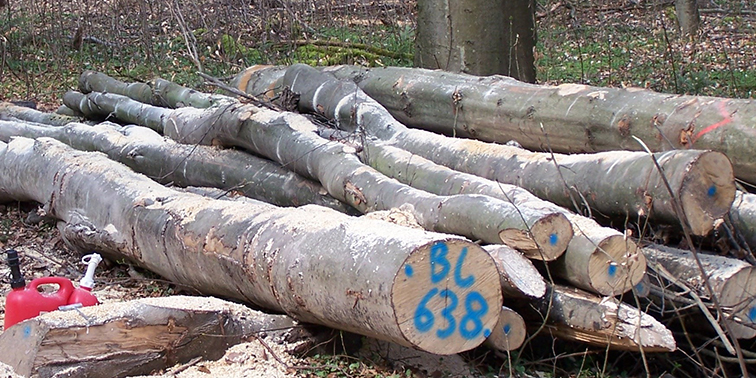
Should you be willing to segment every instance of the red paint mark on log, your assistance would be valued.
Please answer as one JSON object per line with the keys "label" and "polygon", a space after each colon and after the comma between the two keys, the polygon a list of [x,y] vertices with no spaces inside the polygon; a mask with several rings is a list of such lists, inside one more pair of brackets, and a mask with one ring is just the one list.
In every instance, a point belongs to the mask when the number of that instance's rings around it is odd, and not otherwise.
{"label": "red paint mark on log", "polygon": [[732,122],[732,119],[726,108],[726,100],[721,101],[717,104],[717,108],[720,114],[724,119],[718,122],[708,126],[699,132],[694,136],[692,141],[694,142],[704,135],[710,132],[728,124]]}

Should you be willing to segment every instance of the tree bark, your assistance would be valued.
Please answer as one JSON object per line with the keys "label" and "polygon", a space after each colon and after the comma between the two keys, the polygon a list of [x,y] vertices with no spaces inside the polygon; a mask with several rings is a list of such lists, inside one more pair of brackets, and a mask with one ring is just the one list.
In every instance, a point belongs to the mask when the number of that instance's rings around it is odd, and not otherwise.
{"label": "tree bark", "polygon": [[569,153],[643,149],[631,136],[639,137],[654,152],[675,149],[709,149],[725,153],[733,163],[736,177],[756,185],[756,130],[756,100],[665,94],[637,88],[608,88],[571,84],[548,86],[526,84],[504,77],[494,76],[485,78],[427,70],[392,67],[370,69],[350,66],[340,66],[325,69],[340,78],[351,78],[370,96],[382,104],[403,124],[447,134],[503,143],[514,140],[524,147],[533,150]]}
{"label": "tree bark", "polygon": [[[726,316],[733,337],[744,339],[756,337],[756,289],[756,268],[749,264],[740,260],[719,256],[699,253],[698,257],[718,302]],[[704,300],[711,301],[711,296],[706,289],[699,269],[692,252],[667,247],[659,245],[653,245],[641,248],[649,262],[649,266],[655,277],[652,281],[669,282],[656,272],[661,267],[686,286]]]}
{"label": "tree bark", "polygon": [[8,102],[0,102],[0,120],[6,120],[15,119],[52,125],[61,126],[73,122],[79,122],[83,120],[78,117],[75,117],[52,113],[41,112],[34,109],[15,105]]}
{"label": "tree bark", "polygon": [[[442,195],[465,193],[478,193],[511,202],[517,206],[528,206],[550,212],[561,212],[570,220],[574,231],[574,235],[562,257],[548,264],[558,276],[581,288],[604,295],[616,295],[624,293],[640,282],[645,272],[645,258],[637,249],[636,245],[623,234],[613,229],[602,227],[591,219],[574,214],[551,203],[539,199],[525,190],[513,185],[502,184],[474,175],[458,172],[397,148],[377,143],[366,142],[362,155],[363,160],[386,175],[423,190]],[[551,261],[539,253],[533,253],[528,258]]]}
{"label": "tree bark", "polygon": [[[351,207],[326,194],[323,186],[304,178],[270,161],[237,150],[224,150],[213,147],[178,144],[164,138],[150,129],[136,126],[123,126],[107,123],[92,126],[76,123],[72,123],[62,127],[47,127],[21,122],[0,121],[0,140],[7,142],[13,135],[31,138],[48,137],[56,139],[76,149],[87,151],[98,151],[161,183],[183,187],[190,186],[213,187],[240,192],[249,197],[280,206],[299,206],[307,204],[317,204],[350,214],[359,213]],[[0,109],[0,118],[4,113]]]}
{"label": "tree bark", "polygon": [[698,8],[697,0],[675,0],[675,10],[681,34],[688,37],[695,37],[697,34],[699,29],[700,19]]}
{"label": "tree bark", "polygon": [[177,297],[149,298],[125,302],[111,303],[66,312],[56,311],[27,320],[11,327],[0,335],[1,361],[9,365],[20,375],[43,377],[67,376],[111,378],[147,374],[199,357],[208,360],[216,360],[224,354],[227,348],[240,342],[246,337],[259,332],[294,325],[293,320],[286,315],[269,315],[235,304],[212,298],[176,296]]}
{"label": "tree bark", "polygon": [[506,298],[518,298],[533,299],[542,298],[546,292],[546,284],[542,276],[530,261],[517,251],[505,245],[487,245],[483,247],[492,257],[498,268],[500,275],[503,293]]}
{"label": "tree bark", "polygon": [[747,244],[752,251],[756,251],[756,195],[739,191],[738,190],[730,212],[730,216],[733,224],[737,232],[743,236]]}
{"label": "tree bark", "polygon": [[[540,300],[533,302],[534,306],[529,312],[524,308],[522,313],[535,327],[540,326],[545,318],[546,323],[544,331],[562,339],[582,342],[603,347],[608,346],[613,349],[633,351],[656,352],[675,351],[676,343],[671,332],[654,318],[641,311],[613,298],[602,298],[580,290],[558,285],[550,287],[545,297]],[[532,314],[534,308],[537,314]]]}
{"label": "tree bark", "polygon": [[[725,215],[731,206],[735,190],[732,168],[726,156],[718,152],[695,151],[669,151],[655,154],[654,158],[661,164],[672,187],[673,195],[682,202],[684,217],[679,218],[672,204],[671,197],[651,157],[641,152],[614,151],[594,154],[560,155],[545,153],[534,153],[515,147],[446,137],[422,130],[408,129],[396,120],[379,104],[351,83],[337,80],[306,65],[294,65],[289,68],[283,78],[273,83],[263,80],[266,70],[261,69],[252,74],[258,77],[247,81],[265,88],[286,86],[299,95],[299,110],[318,113],[335,120],[339,127],[349,132],[362,128],[371,136],[456,170],[473,174],[503,183],[518,185],[538,196],[563,206],[578,207],[579,202],[591,211],[631,218],[652,216],[657,220],[673,223],[686,219],[694,234],[703,235],[712,230],[714,221]],[[248,88],[248,92],[259,92],[260,88]]]}
{"label": "tree bark", "polygon": [[[453,354],[481,344],[496,322],[502,301],[499,274],[490,256],[479,246],[458,237],[415,230],[380,221],[350,217],[332,210],[316,206],[288,208],[213,200],[168,189],[97,153],[75,151],[55,140],[16,138],[7,144],[0,142],[0,200],[33,200],[43,203],[47,213],[59,219],[60,234],[72,244],[86,250],[95,250],[114,259],[128,259],[173,281],[196,288],[205,293],[238,299],[261,307],[285,312],[296,319],[384,339],[439,354]],[[451,306],[452,297],[465,306]]]}
{"label": "tree bark", "polygon": [[[490,243],[510,243],[519,248],[531,249],[539,247],[534,240],[548,240],[553,233],[558,238],[571,239],[571,228],[564,215],[517,208],[510,203],[480,195],[436,196],[393,181],[360,162],[353,149],[336,142],[331,142],[317,136],[315,126],[302,116],[290,113],[284,113],[231,102],[205,109],[185,108],[171,110],[149,106],[118,95],[93,92],[79,99],[75,93],[68,93],[63,97],[67,104],[86,114],[110,114],[124,121],[143,124],[162,131],[168,136],[181,143],[198,144],[214,143],[242,147],[276,161],[301,174],[318,180],[332,196],[351,205],[362,212],[398,208],[405,205],[423,227],[429,230],[463,235]],[[540,248],[561,248],[560,254],[567,245],[546,245]]]}
{"label": "tree bark", "polygon": [[504,74],[526,82],[535,82],[535,70],[533,52],[535,44],[535,28],[534,5],[533,0],[510,0],[496,1],[474,0],[459,1],[437,0],[422,0],[418,2],[415,65],[420,67],[467,73],[478,75]]}

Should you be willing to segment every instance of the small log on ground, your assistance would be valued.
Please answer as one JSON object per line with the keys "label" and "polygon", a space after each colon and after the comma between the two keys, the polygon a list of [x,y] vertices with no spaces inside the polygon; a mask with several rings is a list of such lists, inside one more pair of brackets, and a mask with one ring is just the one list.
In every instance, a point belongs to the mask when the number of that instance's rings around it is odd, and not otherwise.
{"label": "small log on ground", "polygon": [[518,308],[534,330],[540,327],[545,317],[545,331],[564,340],[573,340],[603,347],[608,346],[613,349],[633,351],[656,352],[667,352],[676,350],[676,342],[671,332],[654,318],[638,309],[610,297],[602,297],[574,288],[557,285],[550,287],[543,299],[532,302],[537,313],[526,307]]}
{"label": "small log on ground", "polygon": [[[99,153],[77,151],[53,139],[43,138],[34,140],[18,137],[7,144],[0,142],[0,200],[32,200],[43,203],[46,213],[58,219],[62,236],[71,244],[84,250],[95,250],[114,259],[130,260],[169,279],[210,294],[238,299],[262,307],[284,312],[299,320],[388,340],[434,353],[451,354],[470,349],[482,343],[497,321],[502,300],[500,277],[491,256],[474,243],[456,236],[439,234],[403,227],[380,221],[350,217],[330,209],[311,205],[293,208],[210,199],[166,188]],[[457,298],[459,306],[449,307],[449,298]]]}
{"label": "small log on ground", "polygon": [[[702,253],[697,254],[713,291],[726,317],[734,337],[745,339],[756,337],[756,268],[745,262],[737,259]],[[641,248],[649,262],[650,274],[656,274],[654,270],[657,264],[668,272],[676,279],[687,287],[680,290],[693,290],[703,300],[709,302],[711,297],[704,285],[703,278],[694,257],[693,252],[657,245]]]}
{"label": "small log on ground", "polygon": [[658,93],[638,88],[609,88],[572,84],[553,86],[528,84],[500,76],[482,77],[421,69],[392,67],[370,68],[342,66],[325,69],[338,77],[354,80],[365,92],[383,105],[403,124],[444,133],[503,143],[514,140],[529,149],[570,153],[642,149],[630,136],[640,137],[654,152],[676,149],[708,149],[725,153],[733,163],[736,176],[746,181],[756,183],[756,100],[734,99]]}
{"label": "small log on ground", "polygon": [[7,102],[0,102],[0,120],[8,120],[15,119],[38,123],[60,126],[73,122],[80,122],[82,118],[52,113],[41,112],[34,109],[20,106]]}
{"label": "small log on ground", "polygon": [[[177,141],[193,144],[219,143],[225,145],[242,147],[276,161],[300,174],[319,180],[331,195],[363,212],[392,209],[407,204],[420,225],[429,230],[462,235],[489,243],[510,243],[519,248],[538,248],[534,240],[547,240],[552,237],[561,240],[569,240],[572,235],[571,227],[564,215],[528,209],[519,209],[510,203],[482,195],[437,196],[391,180],[358,160],[354,149],[319,137],[315,126],[303,116],[291,113],[278,112],[249,105],[242,105],[232,101],[206,109],[184,108],[169,110],[139,103],[124,96],[94,92],[87,95],[71,92],[64,96],[70,106],[83,106],[79,110],[86,114],[112,114],[123,121],[151,125]],[[540,247],[565,250],[566,243],[561,242]],[[509,237],[503,241],[502,235]]]}
{"label": "small log on ground", "polygon": [[68,311],[55,311],[14,325],[0,335],[0,361],[10,365],[18,373],[25,376],[50,377],[65,370],[68,376],[110,378],[146,374],[200,357],[206,361],[220,358],[227,348],[258,332],[295,326],[293,320],[285,315],[270,315],[215,298],[177,296],[141,299],[127,302],[110,303]]}
{"label": "small log on ground", "polygon": [[[681,220],[672,204],[670,193],[650,156],[642,152],[607,152],[592,154],[558,155],[547,153],[534,153],[515,147],[447,137],[422,130],[409,129],[394,119],[386,109],[359,89],[353,82],[340,81],[309,66],[299,64],[289,67],[282,80],[271,74],[272,83],[265,80],[267,69],[259,69],[252,74],[257,79],[249,81],[264,88],[280,86],[288,88],[299,96],[298,105],[300,110],[320,114],[334,120],[342,130],[351,132],[361,128],[374,137],[448,167],[504,183],[517,185],[544,199],[569,207],[584,207],[608,215],[629,216],[633,218],[650,216],[662,221],[678,224]],[[680,199],[685,217],[695,235],[703,235],[712,230],[714,223],[730,210],[735,191],[734,178],[731,165],[725,154],[708,151],[670,151],[654,154],[671,186],[673,196]],[[248,87],[244,89],[258,93],[263,89]]]}
{"label": "small log on ground", "polygon": [[730,212],[731,219],[735,229],[735,231],[742,235],[750,249],[756,252],[756,195],[739,191],[738,190]]}
{"label": "small log on ground", "polygon": [[[361,158],[386,175],[423,190],[442,195],[465,193],[483,194],[510,202],[517,206],[527,206],[549,212],[561,212],[571,221],[574,235],[562,257],[550,263],[556,275],[583,289],[609,296],[617,295],[627,292],[641,280],[645,272],[645,258],[637,249],[637,245],[615,229],[603,227],[591,219],[574,214],[556,205],[538,198],[522,188],[512,185],[498,183],[481,177],[456,171],[398,148],[379,143],[366,142]],[[532,259],[552,261],[539,250],[526,255]]]}
{"label": "small log on ground", "polygon": [[505,306],[502,306],[498,323],[496,325],[491,334],[486,340],[484,344],[490,348],[497,350],[501,352],[506,352],[514,350],[520,347],[523,343],[527,335],[527,328],[524,319],[515,311]]}
{"label": "small log on ground", "polygon": [[[21,136],[30,138],[51,137],[80,150],[101,152],[141,173],[161,183],[179,186],[191,186],[214,187],[242,192],[246,196],[280,206],[298,206],[306,204],[316,204],[351,214],[359,214],[353,208],[329,196],[321,185],[306,179],[270,161],[236,150],[227,150],[206,146],[193,146],[176,143],[147,128],[135,126],[120,126],[109,122],[91,126],[75,123],[60,127],[47,127],[43,125],[20,122],[0,121],[0,140],[7,142],[12,136]],[[0,117],[4,114],[0,109]]]}

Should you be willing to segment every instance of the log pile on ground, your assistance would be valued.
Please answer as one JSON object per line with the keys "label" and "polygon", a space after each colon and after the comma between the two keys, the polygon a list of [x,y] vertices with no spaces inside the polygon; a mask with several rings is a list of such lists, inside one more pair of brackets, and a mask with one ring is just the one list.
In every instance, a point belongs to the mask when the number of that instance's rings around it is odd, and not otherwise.
{"label": "log pile on ground", "polygon": [[[565,339],[622,350],[653,352],[676,350],[666,311],[643,312],[670,304],[695,302],[709,326],[702,329],[719,338],[730,354],[741,356],[737,338],[754,338],[756,274],[750,262],[650,245],[644,234],[658,223],[675,226],[699,239],[724,226],[748,249],[756,239],[752,194],[737,192],[728,150],[665,149],[636,131],[646,115],[631,101],[614,115],[628,132],[658,151],[619,151],[566,155],[455,137],[459,135],[502,141],[489,135],[503,135],[533,149],[553,144],[554,151],[597,150],[610,142],[591,140],[590,148],[557,145],[554,139],[565,140],[550,123],[534,129],[533,122],[562,122],[556,113],[545,116],[539,107],[515,120],[524,97],[571,102],[585,111],[596,102],[619,104],[627,93],[591,92],[583,87],[540,88],[499,78],[480,78],[409,69],[364,70],[346,66],[319,71],[305,65],[286,67],[253,67],[239,74],[227,89],[240,98],[198,92],[158,78],[150,83],[124,83],[99,73],[83,72],[79,91],[64,95],[66,117],[0,103],[0,200],[37,201],[55,219],[65,240],[83,250],[96,250],[113,259],[126,259],[205,294],[231,298],[296,319],[378,338],[437,354],[454,354],[483,344],[502,352],[515,351],[534,330]],[[508,134],[493,128],[505,117],[521,134]],[[697,148],[715,132],[689,130]],[[739,118],[753,110],[745,105],[713,100],[716,107],[740,106]],[[222,198],[227,193],[241,193],[250,199],[230,202]],[[220,188],[221,194],[206,189],[178,190],[166,186]],[[444,79],[461,89],[446,93]],[[450,95],[448,107],[433,95]],[[378,220],[358,214],[383,214],[386,220]],[[411,226],[390,223],[399,215]],[[443,135],[408,127],[416,126],[448,134]]]}

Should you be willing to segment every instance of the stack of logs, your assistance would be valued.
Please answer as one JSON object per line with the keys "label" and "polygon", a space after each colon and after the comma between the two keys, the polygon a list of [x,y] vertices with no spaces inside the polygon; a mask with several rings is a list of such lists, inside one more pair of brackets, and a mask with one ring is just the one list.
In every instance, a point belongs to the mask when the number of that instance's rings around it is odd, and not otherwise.
{"label": "stack of logs", "polygon": [[[641,299],[653,305],[675,304],[681,295],[698,304],[691,311],[710,320],[712,331],[734,356],[738,339],[756,337],[756,273],[749,261],[648,243],[649,224],[680,226],[688,241],[726,229],[744,252],[756,245],[756,196],[736,190],[735,177],[754,183],[751,139],[734,141],[739,135],[753,133],[756,104],[747,101],[662,95],[644,91],[570,85],[551,87],[523,84],[504,77],[484,78],[416,69],[337,67],[320,70],[298,64],[290,67],[256,66],[241,72],[226,89],[237,98],[198,92],[164,80],[127,84],[97,72],[83,72],[79,92],[66,93],[59,113],[51,114],[2,103],[0,116],[0,200],[38,201],[48,215],[57,218],[61,234],[71,245],[116,259],[125,259],[206,294],[235,299],[298,319],[387,340],[437,354],[454,354],[483,344],[504,352],[519,348],[530,330],[617,349],[647,352],[676,350],[671,330],[635,305]],[[621,231],[598,223],[595,219],[621,224]],[[223,194],[193,187],[219,187]],[[715,143],[727,139],[726,148]]]}

